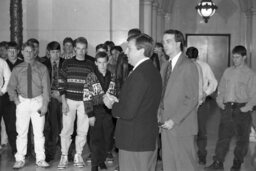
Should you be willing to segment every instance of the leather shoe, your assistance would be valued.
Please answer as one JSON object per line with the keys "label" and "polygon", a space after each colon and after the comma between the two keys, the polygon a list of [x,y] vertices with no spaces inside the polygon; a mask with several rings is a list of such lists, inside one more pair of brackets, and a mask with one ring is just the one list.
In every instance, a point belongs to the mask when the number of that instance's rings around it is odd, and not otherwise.
{"label": "leather shoe", "polygon": [[104,162],[99,164],[100,169],[106,169],[107,171],[107,167],[105,163]]}
{"label": "leather shoe", "polygon": [[199,163],[198,161],[199,165],[205,165],[206,163],[206,159],[204,158],[199,158]]}
{"label": "leather shoe", "polygon": [[98,171],[98,166],[92,166],[91,169],[91,171]]}
{"label": "leather shoe", "polygon": [[224,170],[223,163],[224,162],[221,162],[217,160],[215,161],[209,166],[204,169],[208,170]]}
{"label": "leather shoe", "polygon": [[241,167],[241,162],[237,160],[233,160],[233,164],[230,170],[233,171],[240,171]]}

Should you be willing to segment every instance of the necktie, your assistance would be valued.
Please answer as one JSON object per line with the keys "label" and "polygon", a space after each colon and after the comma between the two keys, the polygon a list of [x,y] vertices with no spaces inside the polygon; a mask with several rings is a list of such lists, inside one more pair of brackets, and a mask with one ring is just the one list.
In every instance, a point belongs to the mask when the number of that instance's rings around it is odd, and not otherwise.
{"label": "necktie", "polygon": [[53,62],[52,73],[52,89],[57,89],[58,87],[58,70],[57,63],[55,62]]}
{"label": "necktie", "polygon": [[165,93],[166,87],[168,83],[168,81],[172,71],[172,62],[170,59],[170,63],[169,61],[167,68],[166,66],[165,73],[163,82],[163,86],[161,100],[160,106],[163,110],[164,106],[163,104],[163,100]]}
{"label": "necktie", "polygon": [[31,64],[28,64],[27,73],[27,92],[28,98],[32,98],[32,73]]}

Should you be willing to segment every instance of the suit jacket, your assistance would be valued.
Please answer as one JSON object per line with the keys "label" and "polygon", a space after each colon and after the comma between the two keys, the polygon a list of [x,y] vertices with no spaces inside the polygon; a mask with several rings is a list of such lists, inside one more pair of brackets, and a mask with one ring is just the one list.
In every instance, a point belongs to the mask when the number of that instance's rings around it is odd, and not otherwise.
{"label": "suit jacket", "polygon": [[128,77],[123,86],[120,93],[119,99],[119,103],[114,103],[112,110],[113,115],[118,118],[115,132],[116,142],[117,147],[123,150],[130,151],[153,151],[156,147],[156,142],[158,133],[157,116],[157,112],[160,101],[161,95],[162,86],[161,81],[161,77],[159,71],[155,68],[151,60],[146,60],[139,65]]}
{"label": "suit jacket", "polygon": [[[42,62],[47,68],[49,72],[51,82],[52,80],[52,67],[50,59],[48,59]],[[60,70],[62,66],[62,63],[65,61],[63,60],[65,59],[61,58],[60,57],[59,62],[58,70]]]}
{"label": "suit jacket", "polygon": [[[171,119],[175,122],[175,127],[171,130],[174,136],[186,136],[195,135],[197,132],[197,109],[199,89],[199,77],[196,65],[183,54],[181,54],[170,76],[166,87],[165,94],[163,98],[163,104],[164,106],[162,110],[160,107],[160,117],[161,123]],[[165,78],[165,74],[164,72],[168,64],[169,63],[165,63],[162,68],[161,71],[162,78]]]}

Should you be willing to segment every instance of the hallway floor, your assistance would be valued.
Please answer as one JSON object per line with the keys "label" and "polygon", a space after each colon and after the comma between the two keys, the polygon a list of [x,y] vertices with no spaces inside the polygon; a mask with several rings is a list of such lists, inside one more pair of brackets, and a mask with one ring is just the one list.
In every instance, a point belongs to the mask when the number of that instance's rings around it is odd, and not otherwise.
{"label": "hallway floor", "polygon": [[[212,163],[212,157],[214,154],[215,145],[217,138],[219,119],[219,110],[213,100],[209,100],[208,102],[207,100],[206,110],[208,110],[209,119],[208,122],[208,143],[207,148],[208,152],[207,161],[207,166]],[[256,171],[256,142],[251,142],[249,147],[249,151],[247,155],[244,163],[242,167],[241,171]],[[8,171],[13,170],[12,166],[14,163],[14,159],[11,155],[9,147],[6,147],[0,151],[0,171]],[[30,159],[26,160],[26,164],[24,168],[20,169],[20,171],[42,171],[40,170],[56,171],[60,156],[60,154],[58,154],[53,162],[50,163],[51,167],[46,169],[36,167],[35,165],[35,161],[34,159]],[[234,139],[231,143],[231,145],[230,150],[226,157],[226,160],[224,164],[225,171],[229,171],[232,164],[233,159]],[[77,171],[81,170],[86,171],[90,171],[90,165],[89,165],[84,168],[78,168],[74,167],[72,163],[70,163],[68,168],[64,170],[67,171]],[[115,162],[111,165],[107,165],[108,167],[108,171],[113,171],[117,164],[116,158],[116,154],[114,154],[115,158]],[[85,160],[88,155],[88,149],[86,146],[84,150],[84,154],[83,156]],[[158,162],[157,171],[162,171],[161,162]],[[199,166],[198,171],[202,171],[204,170],[204,166]],[[254,160],[254,165],[253,162],[253,158]]]}

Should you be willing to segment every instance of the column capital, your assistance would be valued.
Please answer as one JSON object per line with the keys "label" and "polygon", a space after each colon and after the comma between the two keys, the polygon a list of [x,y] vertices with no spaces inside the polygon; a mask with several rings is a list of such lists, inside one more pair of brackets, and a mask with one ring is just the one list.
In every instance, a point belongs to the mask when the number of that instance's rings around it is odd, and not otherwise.
{"label": "column capital", "polygon": [[157,8],[159,5],[159,3],[154,1],[152,4],[152,8],[154,9],[158,9]]}
{"label": "column capital", "polygon": [[151,5],[153,1],[154,0],[142,0],[142,3],[145,5]]}

